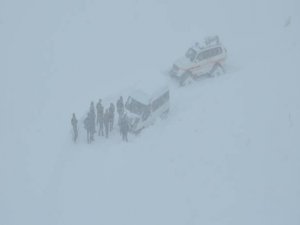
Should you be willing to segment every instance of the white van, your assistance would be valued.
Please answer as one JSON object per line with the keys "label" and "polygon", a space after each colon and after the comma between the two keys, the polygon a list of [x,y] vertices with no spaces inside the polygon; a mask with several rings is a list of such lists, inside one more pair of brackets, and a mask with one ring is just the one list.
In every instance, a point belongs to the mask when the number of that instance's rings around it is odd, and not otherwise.
{"label": "white van", "polygon": [[170,101],[169,90],[167,87],[158,89],[152,93],[148,93],[143,90],[138,89],[131,92],[125,104],[125,108],[127,115],[129,119],[130,129],[131,132],[137,133],[144,128],[149,126],[153,124],[157,118],[165,116],[169,112],[170,104],[169,99]]}
{"label": "white van", "polygon": [[201,46],[197,43],[192,47],[188,49],[184,57],[176,61],[173,66],[169,73],[171,77],[176,78],[182,86],[183,86],[200,77],[204,75],[208,75],[213,76],[219,75],[225,72],[224,67],[225,59],[226,61],[227,52],[223,45],[220,42],[218,36],[213,37],[205,39],[205,45]]}

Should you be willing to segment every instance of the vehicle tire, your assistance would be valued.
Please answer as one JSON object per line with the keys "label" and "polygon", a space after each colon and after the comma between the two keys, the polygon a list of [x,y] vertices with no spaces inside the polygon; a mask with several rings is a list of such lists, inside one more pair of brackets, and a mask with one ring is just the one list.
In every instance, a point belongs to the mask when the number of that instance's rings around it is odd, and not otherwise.
{"label": "vehicle tire", "polygon": [[192,73],[188,72],[187,72],[185,73],[184,73],[180,79],[180,86],[185,86],[193,82],[193,80]]}
{"label": "vehicle tire", "polygon": [[217,63],[216,63],[212,69],[210,73],[210,76],[213,77],[219,76],[225,73],[225,71],[221,64]]}

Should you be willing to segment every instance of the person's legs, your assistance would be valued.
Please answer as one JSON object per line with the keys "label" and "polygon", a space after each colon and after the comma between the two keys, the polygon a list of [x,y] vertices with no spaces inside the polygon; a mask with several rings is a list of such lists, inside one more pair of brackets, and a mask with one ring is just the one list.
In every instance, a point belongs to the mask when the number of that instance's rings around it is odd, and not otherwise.
{"label": "person's legs", "polygon": [[113,129],[113,119],[110,119],[109,124],[109,130],[112,131]]}
{"label": "person's legs", "polygon": [[94,132],[93,130],[90,134],[90,140],[91,142],[94,141]]}
{"label": "person's legs", "polygon": [[89,135],[89,130],[87,130],[87,143],[89,143],[89,139],[90,133]]}
{"label": "person's legs", "polygon": [[74,127],[74,142],[76,142],[78,135],[78,131],[76,127]]}
{"label": "person's legs", "polygon": [[107,139],[108,137],[109,127],[107,126],[105,126],[105,133]]}
{"label": "person's legs", "polygon": [[104,133],[103,128],[104,130],[103,126],[104,126],[103,122],[100,122],[100,125],[99,134],[100,132],[103,137],[104,135]]}

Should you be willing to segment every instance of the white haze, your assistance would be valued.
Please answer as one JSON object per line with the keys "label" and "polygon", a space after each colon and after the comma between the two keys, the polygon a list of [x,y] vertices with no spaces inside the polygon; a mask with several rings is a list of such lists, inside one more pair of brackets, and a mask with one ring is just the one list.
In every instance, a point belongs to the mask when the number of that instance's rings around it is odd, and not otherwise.
{"label": "white haze", "polygon": [[[212,225],[296,225],[300,224],[300,71],[299,67],[300,51],[300,3],[296,0],[253,0],[249,1],[231,0],[126,0],[97,1],[93,0],[0,0],[0,220],[0,225],[91,225],[95,224],[116,225],[191,225],[195,224]],[[85,144],[85,130],[81,129],[78,144],[72,144],[70,119],[73,112],[81,119],[85,116],[91,102],[103,98],[106,104],[117,98],[137,83],[150,79],[159,79],[169,83],[171,94],[171,110],[168,118],[146,129],[138,136],[129,135],[129,143],[123,143],[116,131],[108,141],[97,137],[92,145]],[[184,88],[180,88],[163,74],[193,42],[215,34],[219,35],[228,51],[227,73],[221,77],[202,80]]]}

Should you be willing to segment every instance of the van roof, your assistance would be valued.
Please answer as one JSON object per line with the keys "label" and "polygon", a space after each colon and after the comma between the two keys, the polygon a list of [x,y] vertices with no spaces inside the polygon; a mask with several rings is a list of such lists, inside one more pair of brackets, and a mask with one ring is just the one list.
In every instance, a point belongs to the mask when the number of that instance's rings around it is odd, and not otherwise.
{"label": "van roof", "polygon": [[161,95],[169,90],[168,86],[163,83],[164,84],[160,83],[152,82],[151,83],[147,82],[142,82],[135,84],[132,90],[129,94],[129,96],[142,103],[148,105],[152,100],[154,98]]}
{"label": "van roof", "polygon": [[219,47],[223,48],[223,46],[220,42],[219,44],[214,44],[203,46],[197,49],[195,49],[197,52],[198,55],[199,53],[204,51],[210,49],[214,48]]}

